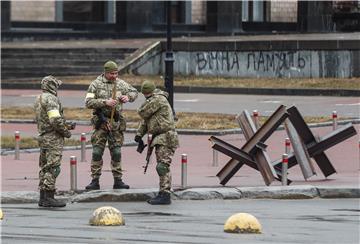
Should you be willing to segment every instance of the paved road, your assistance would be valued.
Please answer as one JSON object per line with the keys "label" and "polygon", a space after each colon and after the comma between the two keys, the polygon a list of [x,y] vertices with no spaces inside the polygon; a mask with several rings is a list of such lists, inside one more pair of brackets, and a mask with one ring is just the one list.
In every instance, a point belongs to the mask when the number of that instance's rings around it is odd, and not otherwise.
{"label": "paved road", "polygon": [[[344,243],[351,244],[359,243],[359,199],[314,199],[312,200],[219,200],[197,201],[175,201],[169,206],[151,206],[144,202],[130,202],[92,203],[70,204],[64,209],[43,210],[38,208],[36,204],[21,204],[13,205],[3,204],[2,208],[6,218],[2,222],[2,243],[134,243],[272,243]],[[232,234],[223,232],[223,226],[229,216],[239,212],[245,212],[254,215],[262,225],[263,234]],[[94,210],[102,206],[112,206],[120,210],[124,214],[126,226],[104,227],[96,227],[88,225],[89,218]]]}
{"label": "paved road", "polygon": [[[360,117],[360,98],[356,97],[335,97],[313,96],[280,96],[258,95],[232,95],[216,94],[176,93],[174,96],[175,112],[205,112],[218,113],[237,114],[245,109],[249,111],[258,110],[261,115],[269,116],[281,103],[288,106],[295,105],[304,116],[331,116],[332,111],[337,110],[339,117]],[[37,90],[11,90],[3,89],[1,93],[2,106],[32,106],[35,96],[40,92]],[[64,107],[84,107],[85,91],[60,91],[59,95]],[[141,95],[134,103],[125,104],[125,109],[137,109],[144,99]]]}

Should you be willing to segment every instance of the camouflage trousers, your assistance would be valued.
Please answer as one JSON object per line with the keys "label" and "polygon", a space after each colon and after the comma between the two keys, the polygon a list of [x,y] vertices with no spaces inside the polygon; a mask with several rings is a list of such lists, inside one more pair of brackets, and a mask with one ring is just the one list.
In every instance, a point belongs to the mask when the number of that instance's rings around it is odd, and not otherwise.
{"label": "camouflage trousers", "polygon": [[[170,167],[172,160],[172,158],[175,152],[175,148],[170,148],[166,146],[162,145],[156,145],[155,147],[155,151],[157,163],[157,169],[159,177],[159,192],[169,192],[170,194],[171,188],[171,180],[172,182],[171,175]],[[159,171],[159,166],[166,169],[163,171]]]}
{"label": "camouflage trousers", "polygon": [[39,165],[40,169],[39,174],[39,190],[48,190],[50,191],[55,190],[55,185],[57,176],[60,174],[60,168],[62,156],[62,149],[63,148],[59,149],[49,148],[51,149],[40,149]]}
{"label": "camouflage trousers", "polygon": [[122,178],[121,155],[121,147],[124,140],[124,136],[122,131],[114,130],[112,132],[113,138],[110,137],[108,131],[102,129],[94,130],[91,138],[91,142],[93,147],[92,159],[91,164],[91,176],[93,179],[100,178],[103,165],[103,159],[102,159],[107,142],[111,157],[111,170],[114,178]]}

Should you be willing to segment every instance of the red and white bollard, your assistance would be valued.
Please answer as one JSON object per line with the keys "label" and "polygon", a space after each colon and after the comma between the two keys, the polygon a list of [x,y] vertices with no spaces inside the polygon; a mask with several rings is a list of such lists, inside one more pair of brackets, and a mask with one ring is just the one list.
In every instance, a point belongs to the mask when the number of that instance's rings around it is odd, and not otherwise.
{"label": "red and white bollard", "polygon": [[287,185],[287,179],[288,163],[288,154],[283,154],[282,157],[282,185],[285,186]]}
{"label": "red and white bollard", "polygon": [[253,110],[253,119],[256,129],[259,129],[260,128],[259,119],[259,114],[257,110]]}
{"label": "red and white bollard", "polygon": [[333,126],[333,130],[336,130],[337,128],[337,113],[338,112],[334,111],[332,113]]}
{"label": "red and white bollard", "polygon": [[19,160],[20,158],[20,133],[19,131],[15,131],[15,160]]}
{"label": "red and white bollard", "polygon": [[81,133],[80,141],[81,143],[81,162],[86,162],[86,133]]}
{"label": "red and white bollard", "polygon": [[187,154],[182,154],[181,157],[181,186],[182,188],[186,188],[187,186]]}
{"label": "red and white bollard", "polygon": [[290,139],[289,138],[285,138],[285,152],[286,154],[290,154],[290,144],[291,146]]}
{"label": "red and white bollard", "polygon": [[72,191],[76,191],[77,189],[77,160],[76,156],[71,156],[70,159],[70,190]]}

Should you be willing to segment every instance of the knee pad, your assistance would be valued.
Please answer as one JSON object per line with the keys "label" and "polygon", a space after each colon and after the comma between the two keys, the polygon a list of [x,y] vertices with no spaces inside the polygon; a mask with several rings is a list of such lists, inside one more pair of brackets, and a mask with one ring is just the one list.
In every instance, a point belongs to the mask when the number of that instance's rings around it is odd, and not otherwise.
{"label": "knee pad", "polygon": [[158,163],[156,167],[156,170],[159,176],[165,176],[169,171],[169,166],[167,164],[163,163]]}
{"label": "knee pad", "polygon": [[52,171],[54,172],[52,172],[54,177],[57,178],[59,175],[61,171],[61,170],[60,166],[57,166],[53,168]]}
{"label": "knee pad", "polygon": [[92,159],[95,161],[99,161],[101,160],[103,155],[104,149],[94,146],[96,147],[93,147],[92,155]]}
{"label": "knee pad", "polygon": [[111,156],[112,161],[116,162],[120,162],[121,160],[121,148],[119,147],[114,147],[112,151],[112,158]]}

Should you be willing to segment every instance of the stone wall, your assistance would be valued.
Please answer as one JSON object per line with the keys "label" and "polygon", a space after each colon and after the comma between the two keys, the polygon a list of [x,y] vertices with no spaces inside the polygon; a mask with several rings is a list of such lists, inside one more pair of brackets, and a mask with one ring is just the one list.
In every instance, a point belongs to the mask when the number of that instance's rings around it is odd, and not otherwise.
{"label": "stone wall", "polygon": [[271,22],[297,22],[297,0],[294,0],[290,1],[271,1],[271,15],[270,13],[271,18]]}
{"label": "stone wall", "polygon": [[14,21],[55,21],[55,0],[39,1],[16,1],[12,0],[11,3],[11,20]]}
{"label": "stone wall", "polygon": [[[201,76],[242,77],[270,77],[299,78],[327,78],[332,77],[341,78],[360,77],[360,51],[356,40],[338,41],[325,40],[311,43],[307,40],[301,41],[279,41],[270,40],[261,42],[239,42],[235,43],[229,42],[210,42],[189,43],[183,42],[173,43],[174,51],[174,74],[186,76],[190,75]],[[165,57],[164,48],[160,52],[158,48],[154,48],[141,57],[138,57],[135,62],[130,62],[125,64],[126,72],[142,75],[157,75],[164,74],[165,69],[164,64]]]}
{"label": "stone wall", "polygon": [[[302,51],[262,51],[240,52],[217,51],[205,52],[175,52],[174,73],[177,75],[184,75],[232,77],[273,77],[296,78],[335,77],[342,78],[353,77],[352,67],[355,65],[352,62],[354,53],[350,51],[315,51],[306,50]],[[158,65],[164,63],[164,55],[153,57],[142,65],[137,67],[134,73],[148,75],[148,74],[157,75],[165,72],[163,65]]]}

